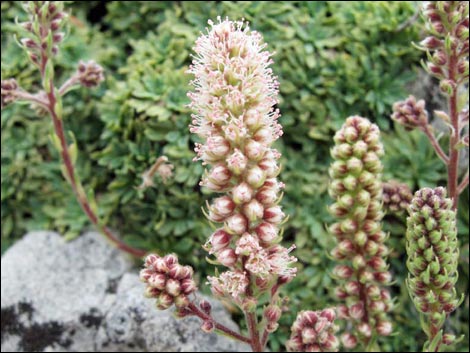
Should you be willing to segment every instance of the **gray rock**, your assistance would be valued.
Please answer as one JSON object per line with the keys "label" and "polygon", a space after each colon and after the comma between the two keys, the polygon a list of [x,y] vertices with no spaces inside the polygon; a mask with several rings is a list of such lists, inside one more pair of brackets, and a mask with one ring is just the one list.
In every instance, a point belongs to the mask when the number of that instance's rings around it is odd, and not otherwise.
{"label": "gray rock", "polygon": [[[200,321],[195,318],[176,320],[169,311],[156,311],[153,301],[143,298],[143,284],[139,282],[137,272],[133,267],[132,260],[112,247],[98,233],[88,233],[71,242],[66,242],[58,234],[49,232],[34,232],[28,234],[5,253],[1,260],[1,351],[142,351],[244,351],[247,347],[215,334],[207,335],[200,331]],[[221,306],[214,304],[214,310],[231,328],[235,326]]]}

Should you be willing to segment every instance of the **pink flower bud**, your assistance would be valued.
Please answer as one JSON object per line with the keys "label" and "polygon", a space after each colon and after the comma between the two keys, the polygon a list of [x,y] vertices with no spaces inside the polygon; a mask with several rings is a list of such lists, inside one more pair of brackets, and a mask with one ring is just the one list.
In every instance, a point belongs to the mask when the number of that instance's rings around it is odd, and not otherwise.
{"label": "pink flower bud", "polygon": [[328,308],[323,310],[322,310],[320,314],[320,317],[326,318],[329,322],[333,322],[336,318],[336,314],[334,309],[332,308]]}
{"label": "pink flower bud", "polygon": [[213,254],[211,253],[217,252],[227,247],[230,243],[231,239],[231,235],[222,229],[217,229],[211,236],[208,243],[210,244],[210,246],[209,253]]}
{"label": "pink flower bud", "polygon": [[177,264],[178,264],[178,259],[176,255],[174,254],[169,254],[165,256],[164,256],[163,260],[164,260],[166,265],[170,268],[172,265]]}
{"label": "pink flower bud", "polygon": [[162,292],[158,297],[157,300],[156,305],[159,310],[165,310],[169,308],[173,305],[173,297],[167,293],[166,292]]}
{"label": "pink flower bud", "polygon": [[337,308],[337,312],[339,320],[340,319],[349,319],[349,310],[347,306],[345,305],[339,305]]}
{"label": "pink flower bud", "polygon": [[374,284],[367,286],[366,292],[368,296],[369,297],[373,300],[376,300],[381,298],[381,292],[380,288],[376,285],[372,285]]}
{"label": "pink flower bud", "polygon": [[317,335],[316,331],[313,328],[307,327],[303,329],[301,333],[302,337],[302,343],[305,344],[310,344],[316,341]]}
{"label": "pink flower bud", "polygon": [[209,333],[213,332],[215,326],[213,322],[209,320],[205,320],[201,326],[201,328],[204,332]]}
{"label": "pink flower bud", "polygon": [[224,165],[217,165],[212,168],[207,177],[207,180],[216,185],[221,186],[226,185],[229,181],[231,179],[232,175],[228,168]]}
{"label": "pink flower bud", "polygon": [[166,284],[165,289],[167,293],[174,297],[178,296],[181,292],[181,287],[179,281],[174,279],[168,279],[166,282]]}
{"label": "pink flower bud", "polygon": [[174,299],[175,306],[180,309],[183,308],[185,308],[189,306],[190,302],[189,298],[185,295],[184,294],[180,294],[175,298]]}
{"label": "pink flower bud", "polygon": [[228,196],[223,196],[213,200],[212,206],[211,208],[215,213],[225,217],[229,216],[233,211],[235,207],[235,204],[232,199]]}
{"label": "pink flower bud", "polygon": [[364,317],[365,313],[364,306],[363,302],[357,302],[356,304],[352,305],[349,309],[349,314],[351,318],[356,320],[360,320]]}
{"label": "pink flower bud", "polygon": [[148,280],[148,285],[159,290],[163,290],[165,288],[166,282],[166,276],[160,273],[153,273]]}
{"label": "pink flower bud", "polygon": [[245,169],[247,165],[248,161],[246,156],[239,150],[235,149],[234,153],[227,158],[226,163],[227,161],[227,166],[230,171],[236,175],[240,175]]}
{"label": "pink flower bud", "polygon": [[263,121],[262,120],[262,116],[258,111],[254,109],[251,109],[246,112],[244,117],[244,121],[247,127],[253,132],[257,130],[261,125]]}
{"label": "pink flower bud", "polygon": [[260,167],[256,166],[255,166],[251,168],[247,172],[246,176],[246,180],[250,186],[251,185],[254,188],[258,188],[264,184],[266,177],[265,173]]}
{"label": "pink flower bud", "polygon": [[251,200],[253,196],[253,190],[247,183],[243,182],[233,188],[232,193],[233,201],[237,204],[242,204],[247,202]]}
{"label": "pink flower bud", "polygon": [[260,202],[255,199],[253,199],[248,203],[243,206],[243,212],[250,222],[254,222],[263,218],[264,211],[264,207],[263,206]]}
{"label": "pink flower bud", "polygon": [[391,273],[387,271],[385,272],[375,272],[374,275],[375,280],[376,280],[381,283],[385,284],[389,284],[391,282],[392,278]]}
{"label": "pink flower bud", "polygon": [[357,340],[355,336],[349,333],[344,333],[341,337],[341,341],[344,347],[348,349],[353,349],[355,348],[357,344]]}
{"label": "pink flower bud", "polygon": [[387,263],[386,262],[383,258],[377,256],[373,256],[368,262],[368,265],[373,269],[377,271],[383,271],[387,269],[388,267]]}
{"label": "pink flower bud", "polygon": [[282,311],[280,307],[276,305],[269,305],[264,311],[264,316],[267,320],[269,322],[278,322],[282,314]]}
{"label": "pink flower bud", "polygon": [[385,336],[389,336],[392,332],[393,331],[392,324],[388,321],[379,321],[377,324],[376,328],[379,335]]}
{"label": "pink flower bud", "polygon": [[217,255],[217,260],[223,265],[227,267],[231,267],[234,266],[237,261],[237,255],[236,255],[234,250],[230,248],[226,248],[226,249],[220,251]]}
{"label": "pink flower bud", "polygon": [[423,40],[420,43],[421,46],[427,49],[436,49],[441,48],[443,44],[442,41],[433,36],[428,36],[430,37],[427,37]]}
{"label": "pink flower bud", "polygon": [[274,204],[277,200],[279,196],[278,195],[277,190],[267,186],[263,186],[256,195],[257,200],[261,202],[262,204],[266,205],[270,205]]}
{"label": "pink flower bud", "polygon": [[271,178],[276,177],[279,172],[279,168],[276,162],[273,158],[266,158],[262,160],[261,160],[258,165],[264,171],[266,175],[266,177]]}
{"label": "pink flower bud", "polygon": [[266,149],[266,147],[262,145],[262,144],[258,142],[253,140],[249,140],[245,147],[245,151],[246,155],[247,158],[253,161],[258,161],[262,159],[265,153]]}
{"label": "pink flower bud", "polygon": [[273,135],[272,130],[264,127],[262,127],[253,135],[254,140],[266,146],[269,146],[275,139]]}
{"label": "pink flower bud", "polygon": [[276,239],[278,235],[278,229],[273,225],[269,223],[265,222],[262,222],[255,230],[260,240],[265,243],[270,243]]}
{"label": "pink flower bud", "polygon": [[156,271],[162,273],[167,273],[169,270],[169,268],[166,262],[163,258],[157,258],[153,266]]}
{"label": "pink flower bud", "polygon": [[226,156],[230,151],[230,145],[228,141],[222,136],[218,135],[214,135],[209,137],[206,142],[206,147],[203,152],[212,160],[217,160],[222,158]]}
{"label": "pink flower bud", "polygon": [[358,332],[362,334],[365,337],[371,337],[372,333],[372,332],[371,328],[369,324],[362,322],[364,323],[361,323],[357,326]]}
{"label": "pink flower bud", "polygon": [[225,229],[228,233],[233,234],[241,235],[246,231],[248,223],[246,217],[239,213],[235,213],[235,214],[227,218],[226,222],[225,223]]}
{"label": "pink flower bud", "polygon": [[264,212],[263,216],[264,220],[273,224],[280,224],[284,219],[285,215],[282,211],[281,207],[276,205],[277,206],[272,206],[265,209]]}
{"label": "pink flower bud", "polygon": [[202,299],[199,305],[201,309],[204,312],[209,315],[210,315],[212,307],[212,306],[208,300]]}
{"label": "pink flower bud", "polygon": [[182,281],[181,282],[181,289],[183,293],[188,295],[196,291],[197,289],[196,283],[195,283],[193,279],[189,278],[191,279],[185,279]]}
{"label": "pink flower bud", "polygon": [[345,284],[344,289],[345,290],[347,294],[356,296],[359,295],[361,288],[361,286],[359,282],[355,281],[350,281]]}
{"label": "pink flower bud", "polygon": [[333,270],[333,274],[337,277],[343,279],[348,279],[352,276],[353,272],[352,268],[349,267],[345,265],[337,265]]}

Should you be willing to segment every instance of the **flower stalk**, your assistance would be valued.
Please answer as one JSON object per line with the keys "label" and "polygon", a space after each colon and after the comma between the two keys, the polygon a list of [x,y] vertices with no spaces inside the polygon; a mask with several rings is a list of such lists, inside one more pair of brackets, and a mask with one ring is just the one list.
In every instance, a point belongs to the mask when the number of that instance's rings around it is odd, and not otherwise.
{"label": "flower stalk", "polygon": [[30,102],[43,108],[49,113],[53,124],[54,133],[51,137],[53,143],[59,152],[63,163],[62,170],[64,176],[70,185],[78,202],[89,219],[114,246],[127,253],[137,257],[142,257],[147,252],[132,247],[124,243],[112,233],[110,229],[101,223],[98,216],[94,200],[90,200],[85,192],[75,168],[75,163],[77,156],[77,145],[75,141],[69,145],[66,138],[63,119],[62,98],[69,90],[80,85],[88,88],[97,86],[104,80],[103,69],[93,61],[79,63],[76,73],[69,78],[61,88],[56,88],[54,81],[55,72],[53,59],[59,50],[59,45],[65,36],[62,30],[68,16],[63,10],[63,2],[35,1],[25,2],[24,8],[30,16],[29,21],[20,24],[27,35],[20,42],[31,61],[39,70],[41,77],[43,91],[32,94],[21,89],[14,79],[2,80],[1,87],[1,97],[2,109],[8,104],[17,100]]}

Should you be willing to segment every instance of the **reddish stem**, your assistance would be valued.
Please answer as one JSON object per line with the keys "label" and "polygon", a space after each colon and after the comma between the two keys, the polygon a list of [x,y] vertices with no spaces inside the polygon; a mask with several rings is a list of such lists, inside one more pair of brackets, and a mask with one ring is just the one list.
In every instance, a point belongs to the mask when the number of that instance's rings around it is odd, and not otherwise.
{"label": "reddish stem", "polygon": [[429,140],[435,151],[442,161],[443,161],[447,166],[449,162],[449,158],[446,154],[441,147],[434,134],[429,125],[425,125],[422,129],[422,130],[426,135],[429,139]]}
{"label": "reddish stem", "polygon": [[[453,129],[451,133],[449,149],[449,161],[447,165],[448,171],[448,188],[449,196],[453,201],[453,209],[456,210],[458,205],[459,196],[458,191],[458,175],[459,153],[459,149],[456,148],[460,138],[459,133],[460,132],[458,108],[458,90],[456,87],[448,99],[450,118]],[[453,48],[449,59],[448,74],[448,79],[452,82],[456,82],[456,70],[458,62],[458,58],[454,49]]]}
{"label": "reddish stem", "polygon": [[[70,156],[64,130],[62,117],[57,114],[56,107],[57,98],[53,81],[52,78],[50,82],[44,82],[48,100],[47,107],[50,113],[53,123],[55,133],[59,139],[61,147],[61,157],[65,167],[67,178],[72,188],[78,202],[89,219],[104,235],[107,239],[119,249],[136,257],[143,257],[146,253],[146,251],[134,248],[124,243],[119,239],[113,235],[110,229],[104,225],[100,224],[98,216],[94,212],[91,207],[89,200],[83,192],[80,192],[81,188],[77,180],[75,171],[71,156]],[[47,54],[45,50],[42,50],[42,54],[40,70],[42,79],[45,80],[45,70],[48,60]]]}
{"label": "reddish stem", "polygon": [[248,313],[245,313],[248,328],[250,335],[250,344],[252,348],[253,352],[262,352],[263,348],[261,344],[259,335],[259,331],[257,327],[257,322],[256,313],[252,312]]}
{"label": "reddish stem", "polygon": [[217,322],[209,315],[205,313],[197,307],[194,303],[190,303],[188,307],[191,313],[198,317],[204,321],[211,321],[214,325],[215,329],[220,331],[234,339],[251,345],[251,341],[249,338],[242,335],[236,332]]}

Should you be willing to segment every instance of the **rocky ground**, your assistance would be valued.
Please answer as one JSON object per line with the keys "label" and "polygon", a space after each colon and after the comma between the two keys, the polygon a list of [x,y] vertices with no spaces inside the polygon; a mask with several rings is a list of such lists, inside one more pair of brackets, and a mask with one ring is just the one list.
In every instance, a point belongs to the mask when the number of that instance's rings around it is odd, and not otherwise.
{"label": "rocky ground", "polygon": [[[152,300],[143,297],[143,284],[139,281],[137,270],[130,258],[110,246],[98,233],[88,233],[71,242],[65,242],[60,235],[50,232],[32,232],[19,241],[4,254],[1,260],[1,351],[151,351],[158,352],[169,351],[200,352],[247,351],[249,347],[215,334],[206,334],[200,330],[200,321],[196,318],[175,319],[170,311],[157,311]],[[213,313],[227,325],[236,329],[235,325],[220,304],[213,302]]]}

